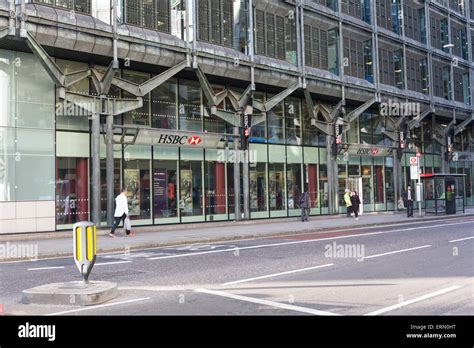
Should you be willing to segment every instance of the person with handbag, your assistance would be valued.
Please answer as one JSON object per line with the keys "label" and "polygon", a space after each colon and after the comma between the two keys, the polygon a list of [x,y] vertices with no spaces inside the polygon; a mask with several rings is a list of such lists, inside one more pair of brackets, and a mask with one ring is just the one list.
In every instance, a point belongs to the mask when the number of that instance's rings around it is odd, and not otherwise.
{"label": "person with handbag", "polygon": [[127,236],[134,236],[134,234],[131,230],[129,215],[128,203],[127,194],[127,188],[123,187],[120,194],[115,198],[116,206],[114,216],[114,222],[112,226],[111,232],[109,234],[110,237],[115,238],[115,231],[121,221],[123,221]]}

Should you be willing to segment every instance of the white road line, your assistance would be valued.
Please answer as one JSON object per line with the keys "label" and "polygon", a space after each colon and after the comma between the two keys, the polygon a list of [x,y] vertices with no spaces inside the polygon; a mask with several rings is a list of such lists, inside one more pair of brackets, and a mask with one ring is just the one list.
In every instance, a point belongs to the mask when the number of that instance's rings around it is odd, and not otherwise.
{"label": "white road line", "polygon": [[[220,250],[216,250],[201,252],[181,254],[166,256],[147,258],[149,260],[158,260],[185,257],[202,255],[225,252],[229,252],[260,248],[273,247],[296,244],[309,243],[322,241],[366,236],[395,233],[398,232],[403,232],[422,229],[429,229],[434,227],[432,226],[421,226],[423,227],[406,228],[388,231],[374,232],[340,236],[323,238],[307,240],[286,242],[243,247],[239,247],[228,249]],[[443,225],[442,227],[454,225],[467,224],[473,224],[470,220],[469,222],[461,222]],[[336,233],[340,231],[328,231],[328,233]],[[380,226],[378,227],[382,228],[385,226]]]}
{"label": "white road line", "polygon": [[209,294],[224,297],[242,301],[264,305],[272,307],[290,310],[305,313],[316,315],[328,315],[334,316],[339,314],[323,311],[313,309],[304,307],[286,304],[273,301],[258,299],[250,297],[239,295],[234,294],[226,292],[204,289],[195,289],[194,291],[196,292]]}
{"label": "white road line", "polygon": [[62,266],[58,266],[54,267],[49,267],[33,268],[28,268],[28,271],[46,270],[57,269],[63,269],[66,267]]}
{"label": "white road line", "polygon": [[72,310],[59,312],[55,313],[46,314],[46,316],[52,316],[65,314],[84,311],[94,309],[107,307],[124,304],[142,301],[148,300],[151,298],[149,297],[144,297],[146,298],[141,298],[129,300],[118,302],[111,303],[98,305],[85,307],[86,308],[81,308]]}
{"label": "white road line", "polygon": [[370,316],[373,316],[397,309],[420,301],[444,294],[448,292],[456,290],[460,288],[462,288],[462,286],[455,285],[435,292],[418,297],[411,300],[405,301],[395,305],[377,310],[370,313],[364,315]]}
{"label": "white road line", "polygon": [[425,246],[421,246],[412,248],[398,250],[390,252],[388,252],[380,254],[372,255],[365,257],[364,258],[364,259],[368,259],[382,256],[399,253],[407,251],[415,250],[425,248],[431,247],[431,245],[423,245]]}
{"label": "white road line", "polygon": [[117,261],[115,262],[108,262],[100,263],[96,263],[95,266],[112,265],[117,264],[130,263],[133,261]]}
{"label": "white road line", "polygon": [[300,269],[289,271],[278,273],[262,276],[244,279],[225,283],[222,285],[230,285],[242,283],[251,281],[256,280],[275,277],[283,275],[291,274],[321,268],[332,266],[335,264],[330,263],[332,264],[327,264],[311,267]]}
{"label": "white road line", "polygon": [[470,236],[472,237],[468,237],[460,239],[452,240],[448,242],[451,243],[467,240],[472,239],[474,239],[474,236]]}

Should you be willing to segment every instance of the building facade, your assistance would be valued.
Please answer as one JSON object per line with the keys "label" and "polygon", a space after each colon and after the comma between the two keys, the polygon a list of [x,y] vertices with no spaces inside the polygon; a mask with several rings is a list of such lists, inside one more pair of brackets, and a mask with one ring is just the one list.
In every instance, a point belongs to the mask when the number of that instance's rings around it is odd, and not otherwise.
{"label": "building facade", "polygon": [[[404,188],[414,182],[410,170],[410,158],[419,152],[422,173],[465,173],[464,183],[454,190],[464,205],[474,205],[474,124],[473,120],[474,76],[474,1],[356,0],[253,1],[249,0],[120,0],[113,9],[113,0],[50,0],[14,1],[0,0],[0,233],[30,232],[68,229],[77,221],[93,219],[105,226],[110,215],[111,194],[117,194],[122,186],[128,187],[131,219],[134,225],[143,225],[294,216],[299,214],[299,197],[306,186],[310,196],[312,215],[345,213],[343,194],[345,187],[360,191],[364,212],[395,211]],[[433,187],[425,185],[424,195],[433,195]]]}

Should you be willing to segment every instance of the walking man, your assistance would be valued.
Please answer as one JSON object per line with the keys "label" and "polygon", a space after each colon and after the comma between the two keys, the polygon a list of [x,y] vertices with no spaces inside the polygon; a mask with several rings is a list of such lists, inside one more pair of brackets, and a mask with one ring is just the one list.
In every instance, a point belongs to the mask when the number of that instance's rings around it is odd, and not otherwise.
{"label": "walking man", "polygon": [[125,226],[125,220],[129,214],[127,194],[127,188],[124,186],[121,192],[115,199],[116,205],[114,217],[114,222],[110,233],[109,234],[110,237],[115,238],[115,231],[121,221],[123,221],[127,236],[133,236],[133,234],[128,226]]}
{"label": "walking man", "polygon": [[359,220],[359,216],[358,215],[361,202],[359,197],[356,191],[353,191],[352,193],[351,200],[353,211],[355,216],[355,220]]}
{"label": "walking man", "polygon": [[307,187],[305,184],[305,190],[302,194],[300,200],[301,216],[302,222],[307,221],[309,221],[308,218],[310,208],[309,195],[307,191]]}
{"label": "walking man", "polygon": [[345,189],[344,201],[346,205],[347,211],[347,217],[351,217],[352,209],[352,207],[351,194],[349,189]]}
{"label": "walking man", "polygon": [[407,190],[404,194],[404,197],[405,205],[407,208],[407,217],[413,217],[413,196],[410,185],[407,186]]}

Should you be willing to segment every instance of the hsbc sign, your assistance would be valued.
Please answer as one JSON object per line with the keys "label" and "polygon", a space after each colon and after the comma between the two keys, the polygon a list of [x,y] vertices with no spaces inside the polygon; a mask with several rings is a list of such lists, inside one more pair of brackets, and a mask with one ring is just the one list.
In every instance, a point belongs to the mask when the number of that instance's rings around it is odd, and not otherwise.
{"label": "hsbc sign", "polygon": [[391,147],[377,146],[365,145],[351,144],[348,149],[347,151],[349,155],[359,156],[382,157],[391,156],[392,154],[393,149]]}
{"label": "hsbc sign", "polygon": [[202,142],[202,140],[200,136],[194,135],[183,135],[165,134],[161,134],[155,144],[166,145],[184,146],[189,145],[193,146],[198,145]]}
{"label": "hsbc sign", "polygon": [[148,145],[163,146],[193,148],[225,148],[225,140],[222,135],[214,133],[199,132],[161,129],[157,129],[149,128],[145,129],[141,128],[139,131],[135,140],[134,144],[141,145]]}

